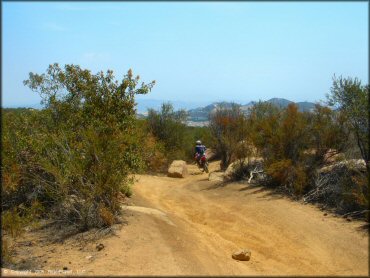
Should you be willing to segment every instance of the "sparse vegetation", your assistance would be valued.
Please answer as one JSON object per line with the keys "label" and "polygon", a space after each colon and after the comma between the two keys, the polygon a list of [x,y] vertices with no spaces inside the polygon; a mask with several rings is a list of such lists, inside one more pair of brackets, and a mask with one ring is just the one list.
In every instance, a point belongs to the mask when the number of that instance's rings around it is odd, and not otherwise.
{"label": "sparse vegetation", "polygon": [[[96,227],[106,227],[115,224],[120,212],[119,198],[132,196],[132,173],[165,172],[169,163],[176,159],[193,161],[194,142],[199,139],[215,150],[221,161],[221,167],[224,171],[234,161],[236,166],[234,178],[252,178],[253,171],[263,172],[261,183],[272,187],[282,189],[292,196],[312,202],[319,202],[344,214],[361,211],[366,213],[369,203],[368,176],[369,170],[368,127],[368,102],[369,86],[364,86],[356,79],[334,78],[332,90],[328,97],[329,104],[336,106],[336,110],[317,104],[312,111],[300,111],[294,103],[289,103],[285,109],[268,102],[259,102],[246,112],[237,105],[220,106],[211,114],[209,127],[186,127],[187,114],[183,110],[175,111],[170,103],[164,103],[159,111],[149,109],[147,119],[135,119],[135,95],[149,93],[155,82],[138,86],[139,77],[134,77],[130,69],[121,82],[116,81],[112,71],[94,74],[75,65],[66,65],[64,70],[54,63],[41,75],[32,73],[24,83],[43,97],[44,109],[3,109],[2,188],[2,231],[10,237],[15,238],[21,234],[24,227],[43,217],[50,217],[64,224],[75,226],[81,231]],[[3,242],[3,259],[10,261],[11,245],[7,240]],[[365,161],[365,171],[360,159]]]}
{"label": "sparse vegetation", "polygon": [[[368,86],[364,86],[356,79],[334,78],[331,94],[328,96],[329,104],[336,104],[338,109],[334,111],[328,107],[317,104],[311,112],[300,112],[295,104],[291,103],[285,108],[280,108],[269,103],[260,102],[255,104],[245,116],[235,110],[228,108],[223,112],[211,116],[211,130],[218,131],[213,133],[215,137],[222,138],[219,126],[224,122],[230,122],[230,115],[237,115],[241,119],[238,125],[223,124],[230,129],[225,129],[226,138],[231,138],[228,144],[218,144],[220,150],[226,153],[230,149],[229,145],[236,147],[242,142],[248,142],[251,151],[255,146],[257,155],[263,158],[264,179],[259,181],[264,184],[284,190],[292,196],[321,203],[326,206],[334,208],[341,213],[346,213],[356,210],[366,210],[369,202],[368,189],[368,108]],[[253,170],[248,163],[236,163],[239,168],[234,170],[234,178],[249,177]],[[227,165],[238,159],[248,162],[252,152],[248,151],[237,157],[228,155]],[[362,168],[361,163],[345,163],[351,159],[365,162],[367,171]],[[326,175],[319,171],[329,165],[333,166]],[[343,174],[339,173],[337,169],[342,169]],[[342,160],[345,164],[338,164]]]}

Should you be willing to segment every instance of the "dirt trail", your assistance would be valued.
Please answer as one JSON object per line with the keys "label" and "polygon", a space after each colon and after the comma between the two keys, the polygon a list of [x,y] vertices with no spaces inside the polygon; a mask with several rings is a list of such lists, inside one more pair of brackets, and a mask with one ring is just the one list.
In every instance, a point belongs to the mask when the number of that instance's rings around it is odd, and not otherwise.
{"label": "dirt trail", "polygon": [[[128,224],[122,227],[115,236],[100,240],[106,247],[99,252],[91,246],[80,251],[67,242],[51,247],[55,250],[53,254],[42,249],[32,251],[32,255],[48,256],[48,263],[42,266],[43,269],[57,269],[69,264],[69,269],[83,270],[82,274],[105,275],[364,275],[368,275],[368,234],[364,222],[354,221],[350,222],[332,215],[324,216],[323,212],[312,206],[293,202],[261,187],[251,186],[245,183],[236,183],[224,184],[208,181],[208,175],[200,173],[196,167],[190,166],[190,176],[184,179],[145,175],[137,176],[131,207],[124,207]],[[249,248],[252,252],[251,261],[239,262],[232,259],[230,254],[241,248]],[[217,164],[210,164],[210,171],[217,170]],[[64,255],[52,255],[59,252]],[[88,254],[93,257],[87,259]]]}

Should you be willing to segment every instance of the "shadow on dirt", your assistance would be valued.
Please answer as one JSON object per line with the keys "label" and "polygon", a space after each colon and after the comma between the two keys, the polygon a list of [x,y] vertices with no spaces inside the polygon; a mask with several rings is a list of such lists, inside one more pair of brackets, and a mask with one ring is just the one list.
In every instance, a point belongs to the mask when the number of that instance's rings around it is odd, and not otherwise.
{"label": "shadow on dirt", "polygon": [[274,200],[284,198],[290,198],[285,193],[278,189],[260,185],[252,183],[250,184],[245,180],[241,180],[239,181],[212,181],[211,185],[200,190],[202,191],[207,190],[214,190],[228,187],[229,186],[237,185],[239,186],[243,186],[244,187],[240,188],[236,191],[243,192],[245,196],[248,195],[260,194],[262,196],[257,196],[257,198],[269,200]]}
{"label": "shadow on dirt", "polygon": [[38,228],[33,229],[33,233],[37,234],[39,241],[44,245],[56,243],[63,244],[66,240],[70,240],[82,243],[92,242],[107,236],[116,235],[116,231],[123,225],[127,225],[128,224],[127,220],[121,217],[118,223],[110,227],[106,227],[98,229],[94,228],[86,231],[82,231],[77,227],[73,225],[63,225],[55,221],[49,220],[43,221]]}
{"label": "shadow on dirt", "polygon": [[370,223],[367,223],[362,225],[359,227],[355,229],[360,232],[364,232],[368,233],[369,232],[370,224]]}
{"label": "shadow on dirt", "polygon": [[[249,185],[245,187],[244,187],[238,190],[241,191],[250,191],[254,190],[256,191],[251,192],[251,194],[256,194],[262,192],[268,191],[270,189],[263,187],[262,187],[258,185]],[[256,190],[254,189],[258,189]]]}
{"label": "shadow on dirt", "polygon": [[[212,181],[212,185],[208,187],[201,189],[201,191],[208,190],[212,190],[225,187],[230,184],[231,184],[231,182],[225,181]],[[206,181],[208,181],[208,179],[203,180]]]}
{"label": "shadow on dirt", "polygon": [[288,197],[287,196],[281,192],[273,188],[266,187],[259,185],[254,184],[250,184],[238,190],[241,192],[245,192],[245,196],[246,195],[264,194],[263,195],[256,197],[260,199],[274,200],[284,198]]}

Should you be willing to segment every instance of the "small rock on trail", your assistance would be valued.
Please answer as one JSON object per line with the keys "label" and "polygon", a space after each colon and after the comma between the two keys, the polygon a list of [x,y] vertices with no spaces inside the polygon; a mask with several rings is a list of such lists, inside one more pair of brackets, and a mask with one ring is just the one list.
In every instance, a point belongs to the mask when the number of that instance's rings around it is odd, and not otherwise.
{"label": "small rock on trail", "polygon": [[247,249],[243,249],[233,253],[232,256],[233,259],[241,261],[249,261],[251,256],[251,251]]}
{"label": "small rock on trail", "polygon": [[101,243],[97,245],[96,248],[98,251],[101,251],[104,247],[105,246]]}
{"label": "small rock on trail", "polygon": [[188,171],[187,166],[185,161],[181,160],[174,160],[171,164],[168,170],[168,176],[170,177],[179,178],[183,178],[187,176],[188,175]]}

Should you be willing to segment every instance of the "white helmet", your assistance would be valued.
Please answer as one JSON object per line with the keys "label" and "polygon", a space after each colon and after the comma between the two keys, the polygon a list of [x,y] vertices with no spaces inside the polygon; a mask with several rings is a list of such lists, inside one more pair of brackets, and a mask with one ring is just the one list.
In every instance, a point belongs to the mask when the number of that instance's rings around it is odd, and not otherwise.
{"label": "white helmet", "polygon": [[196,143],[196,145],[201,145],[203,143],[199,140],[197,140]]}

